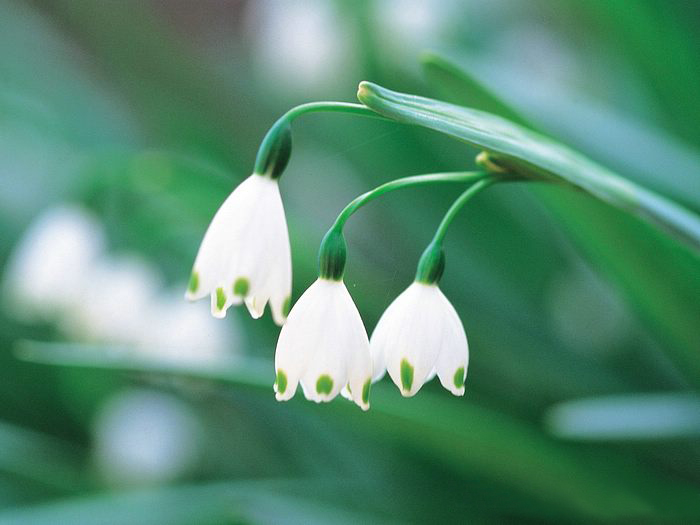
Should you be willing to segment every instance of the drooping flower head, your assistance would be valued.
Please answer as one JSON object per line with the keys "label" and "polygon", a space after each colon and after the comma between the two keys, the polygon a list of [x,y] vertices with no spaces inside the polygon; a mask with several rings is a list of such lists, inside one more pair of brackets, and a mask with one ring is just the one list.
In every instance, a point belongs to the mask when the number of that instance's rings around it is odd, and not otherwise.
{"label": "drooping flower head", "polygon": [[331,254],[321,254],[321,275],[304,293],[292,308],[286,323],[282,328],[277,345],[275,358],[276,378],[274,386],[277,400],[284,401],[293,397],[300,382],[306,398],[317,402],[329,402],[343,390],[363,411],[368,409],[372,370],[368,338],[360,315],[342,279],[342,268],[344,264],[344,241],[341,234],[328,242],[324,241],[323,246],[330,247]]}
{"label": "drooping flower head", "polygon": [[277,180],[289,158],[288,134],[282,134],[281,145],[268,152],[269,161],[263,165],[264,169],[248,177],[232,192],[216,213],[204,237],[195,260],[186,297],[192,301],[211,295],[211,313],[216,317],[223,318],[229,306],[245,303],[253,318],[261,317],[269,300],[274,321],[280,326],[284,323],[290,300],[292,279],[290,247],[284,210]]}
{"label": "drooping flower head", "polygon": [[413,396],[425,383],[437,375],[442,385],[456,395],[463,395],[468,363],[468,343],[462,323],[454,308],[439,288],[437,283],[444,267],[442,252],[429,247],[422,260],[416,280],[392,302],[380,319],[372,335],[370,346],[373,362],[373,380],[379,380],[387,371],[404,396]]}

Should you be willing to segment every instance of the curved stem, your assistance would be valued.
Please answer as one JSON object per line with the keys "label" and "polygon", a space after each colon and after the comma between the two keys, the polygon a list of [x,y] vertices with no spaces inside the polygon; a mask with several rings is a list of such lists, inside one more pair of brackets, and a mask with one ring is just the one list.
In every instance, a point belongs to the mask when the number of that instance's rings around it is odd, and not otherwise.
{"label": "curved stem", "polygon": [[497,175],[480,171],[470,171],[468,172],[455,172],[430,174],[405,177],[388,182],[359,196],[349,203],[340,213],[322,240],[319,250],[319,276],[328,279],[341,280],[343,275],[346,261],[346,246],[342,231],[345,223],[352,214],[364,205],[378,197],[392,191],[408,187],[447,182],[460,183],[474,183],[474,187],[486,180],[493,181],[500,179],[508,180],[513,178],[510,174]]}
{"label": "curved stem", "polygon": [[415,281],[427,284],[432,284],[437,283],[440,279],[444,270],[445,261],[442,243],[448,228],[451,223],[464,204],[475,195],[490,185],[500,180],[513,180],[513,177],[507,177],[489,174],[476,182],[466,190],[455,200],[446,213],[439,225],[432,239],[420,257],[417,267]]}
{"label": "curved stem", "polygon": [[329,101],[321,101],[302,104],[287,111],[279,120],[283,119],[289,122],[301,115],[314,112],[326,111],[327,112],[338,112],[354,114],[386,120],[392,120],[368,108],[364,104]]}
{"label": "curved stem", "polygon": [[359,196],[349,203],[341,212],[336,219],[330,230],[337,230],[341,229],[350,216],[361,207],[378,197],[386,193],[402,188],[447,182],[458,183],[466,183],[480,181],[487,177],[491,177],[489,173],[480,171],[469,171],[467,172],[450,172],[411,176],[398,179],[385,183]]}
{"label": "curved stem", "polygon": [[449,226],[464,204],[475,195],[498,180],[497,177],[489,176],[480,179],[466,190],[455,200],[446,213],[438,227],[432,241],[433,244],[441,245]]}
{"label": "curved stem", "polygon": [[335,112],[346,113],[385,120],[392,120],[383,116],[361,104],[329,101],[323,101],[303,104],[295,107],[289,110],[276,121],[266,134],[259,147],[255,163],[254,173],[265,174],[271,152],[275,150],[275,145],[279,142],[280,136],[289,129],[289,126],[293,120],[302,115],[315,112]]}

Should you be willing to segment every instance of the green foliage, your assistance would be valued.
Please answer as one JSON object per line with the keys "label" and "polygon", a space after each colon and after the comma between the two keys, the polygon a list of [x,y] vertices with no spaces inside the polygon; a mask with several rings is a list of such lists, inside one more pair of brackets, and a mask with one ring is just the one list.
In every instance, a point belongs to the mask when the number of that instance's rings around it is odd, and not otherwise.
{"label": "green foliage", "polygon": [[[344,28],[314,47],[331,53],[337,43],[350,44],[341,64],[315,80],[317,89],[293,87],[312,72],[299,64],[299,78],[265,80],[255,17],[258,2],[228,4],[216,10],[205,4],[90,3],[62,1],[0,4],[0,272],[29,223],[46,207],[68,201],[88,207],[106,227],[110,252],[135,254],[156,267],[179,294],[187,287],[193,257],[210,218],[235,184],[253,171],[256,150],[269,127],[291,106],[315,99],[350,100],[354,83],[362,77],[403,92],[431,95],[420,100],[372,87],[394,117],[419,127],[342,115],[307,115],[292,124],[294,148],[280,186],[290,227],[296,298],[317,277],[319,241],[347,201],[388,180],[427,172],[472,170],[479,151],[531,178],[555,180],[557,184],[497,184],[464,206],[444,242],[446,271],[440,283],[464,321],[471,352],[463,399],[452,397],[433,381],[408,400],[386,379],[367,388],[372,408],[366,413],[341,398],[322,406],[297,398],[282,404],[274,399],[274,347],[278,330],[266,316],[258,322],[233,312],[224,320],[241,336],[231,343],[231,362],[198,365],[99,341],[75,340],[52,322],[27,320],[2,298],[0,325],[0,523],[519,523],[700,522],[697,422],[692,416],[700,386],[700,279],[696,212],[700,211],[699,55],[695,5],[657,1],[509,2],[504,7],[434,4],[444,30],[427,44],[451,53],[420,53],[425,80],[414,73],[419,51],[400,38],[400,17],[387,27],[380,2],[328,3]],[[370,332],[387,304],[412,281],[419,256],[464,185],[446,183],[388,195],[362,210],[343,228],[350,260],[344,278]],[[119,484],[99,469],[96,427],[113,397],[134,388],[160,392],[181,405],[198,424],[196,459],[189,469],[170,479]],[[323,83],[346,75],[342,88]],[[684,243],[645,221],[671,229]],[[114,299],[114,315],[130,307]]]}

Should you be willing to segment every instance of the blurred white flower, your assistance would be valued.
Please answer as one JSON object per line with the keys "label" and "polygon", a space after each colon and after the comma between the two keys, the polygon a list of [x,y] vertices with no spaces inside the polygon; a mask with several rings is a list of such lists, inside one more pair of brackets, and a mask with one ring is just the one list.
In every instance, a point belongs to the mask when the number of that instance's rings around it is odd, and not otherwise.
{"label": "blurred white flower", "polygon": [[375,11],[374,19],[377,25],[376,36],[379,40],[378,50],[388,55],[387,59],[396,62],[414,62],[418,54],[423,50],[438,47],[444,44],[447,33],[454,26],[466,20],[471,21],[471,17],[464,15],[471,10],[463,1],[449,0],[383,0],[372,5]]}
{"label": "blurred white flower", "polygon": [[251,3],[251,33],[257,58],[255,64],[264,80],[274,86],[283,85],[285,91],[295,90],[301,93],[315,92],[322,93],[343,85],[350,79],[355,68],[354,38],[351,28],[339,14],[333,3],[320,0],[268,0]]}
{"label": "blurred white flower", "polygon": [[284,324],[291,295],[291,262],[290,247],[285,216],[277,180],[254,173],[241,183],[229,196],[216,213],[204,237],[195,261],[186,297],[192,301],[210,295],[212,314],[216,317],[224,317],[229,306],[245,302],[253,318],[261,317],[269,300],[274,321],[279,325]]}
{"label": "blurred white flower", "polygon": [[316,402],[329,402],[345,387],[353,401],[364,410],[369,409],[369,394],[372,372],[368,338],[360,315],[342,280],[319,279],[311,285],[295,304],[286,323],[282,328],[277,345],[275,358],[276,378],[274,387],[277,399],[281,401],[287,400],[294,396],[300,381],[305,397]]}
{"label": "blurred white flower", "polygon": [[157,272],[145,261],[134,256],[109,257],[105,256],[95,260],[90,268],[86,268],[83,274],[85,281],[83,286],[81,300],[65,313],[60,323],[64,330],[83,340],[113,343],[128,343],[136,340],[150,327],[145,323],[144,315],[150,308],[160,288],[161,283]]}
{"label": "blurred white flower", "polygon": [[199,454],[199,441],[202,429],[190,408],[175,397],[154,391],[142,390],[131,390],[117,394],[104,404],[94,424],[94,459],[103,478],[113,484],[122,485],[160,483],[175,479],[185,474],[196,464]]}
{"label": "blurred white flower", "polygon": [[436,284],[414,282],[392,302],[380,319],[372,335],[370,344],[373,363],[373,381],[379,380],[387,371],[404,396],[413,396],[423,385],[437,374],[443,386],[455,395],[463,395],[468,363],[468,345],[464,328],[455,309]]}
{"label": "blurred white flower", "polygon": [[230,324],[218,322],[211,318],[208,308],[203,305],[192,305],[182,301],[180,293],[167,293],[160,297],[144,318],[150,326],[136,342],[143,355],[149,355],[155,358],[161,357],[173,362],[184,363],[215,364],[236,357],[229,349],[241,348],[241,340],[237,333],[230,329]]}
{"label": "blurred white flower", "polygon": [[87,212],[75,207],[59,206],[45,212],[32,223],[13,252],[6,269],[4,282],[6,297],[15,304],[15,314],[27,320],[51,320],[60,312],[76,307],[83,299],[87,281],[86,276],[90,273],[104,249],[105,239],[99,223]]}
{"label": "blurred white flower", "polygon": [[191,364],[219,363],[232,357],[231,349],[240,347],[230,323],[218,323],[208,315],[208,310],[182,302],[180,295],[162,288],[162,279],[156,269],[143,259],[133,255],[112,256],[105,251],[105,237],[101,224],[91,214],[76,206],[64,205],[48,210],[34,221],[16,246],[4,275],[5,306],[16,316],[29,321],[39,320],[56,324],[65,336],[75,341],[123,345],[140,356]]}

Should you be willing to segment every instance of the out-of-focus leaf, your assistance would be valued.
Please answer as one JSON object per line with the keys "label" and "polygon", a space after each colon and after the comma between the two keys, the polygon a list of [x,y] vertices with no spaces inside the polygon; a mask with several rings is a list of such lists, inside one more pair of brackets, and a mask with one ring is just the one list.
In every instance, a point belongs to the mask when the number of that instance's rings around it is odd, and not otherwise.
{"label": "out-of-focus leaf", "polygon": [[[637,115],[627,113],[612,103],[598,100],[583,92],[575,92],[546,83],[534,89],[528,82],[520,82],[520,75],[494,59],[449,60],[427,52],[423,57],[426,75],[441,97],[448,101],[488,111],[543,132],[573,146],[584,154],[630,179],[672,199],[697,212],[700,208],[700,186],[696,183],[700,175],[700,151],[665,130]],[[463,70],[471,72],[471,76],[465,76]]]}
{"label": "out-of-focus leaf", "polygon": [[390,521],[368,513],[355,511],[323,502],[323,496],[330,492],[341,493],[345,489],[332,481],[316,482],[307,482],[303,480],[278,481],[255,481],[223,482],[200,485],[142,489],[87,496],[7,510],[0,512],[0,524],[25,525],[43,525],[90,523],[96,525],[112,525],[118,523],[151,525],[156,523],[162,525],[274,523],[304,524],[309,523],[390,523]]}
{"label": "out-of-focus leaf", "polygon": [[[658,479],[641,467],[621,458],[612,458],[605,452],[584,452],[550,439],[527,424],[470,403],[462,403],[423,392],[411,401],[397,397],[393,387],[379,383],[373,387],[371,399],[372,407],[368,414],[362,413],[352,404],[338,401],[332,413],[337,414],[356,431],[380,432],[390,439],[416,448],[463,474],[478,473],[518,488],[550,506],[554,516],[558,512],[573,512],[584,518],[621,518],[663,516],[700,516],[700,505],[693,505],[697,493],[681,483]],[[101,351],[95,347],[74,348],[52,344],[26,343],[19,356],[40,363],[72,367],[110,368],[119,371],[165,374],[270,388],[261,370],[264,364],[262,360],[250,368],[245,364],[236,369],[175,366],[162,362],[149,362],[125,356],[123,350]],[[265,368],[272,370],[271,361]]]}
{"label": "out-of-focus leaf", "polygon": [[83,488],[83,473],[78,466],[81,462],[80,456],[76,448],[55,438],[5,422],[0,421],[0,471],[33,481],[52,488],[70,492],[79,490]]}
{"label": "out-of-focus leaf", "polygon": [[628,459],[602,451],[585,450],[565,445],[545,436],[529,425],[472,404],[446,399],[424,392],[408,401],[383,388],[373,388],[372,406],[367,424],[374,431],[383,433],[389,440],[411,443],[415,448],[457,470],[480,472],[517,486],[553,509],[563,509],[566,515],[576,514],[583,518],[600,520],[639,519],[643,521],[700,519],[700,490],[692,485],[668,480]]}
{"label": "out-of-focus leaf", "polygon": [[700,396],[680,393],[665,393],[661,394],[633,394],[621,396],[608,396],[574,400],[561,403],[551,408],[546,416],[546,421],[551,432],[558,437],[579,440],[649,440],[687,438],[696,438],[700,436]]}
{"label": "out-of-focus leaf", "polygon": [[581,4],[577,3],[577,9],[594,19],[590,22],[583,17],[584,23],[595,23],[602,33],[623,52],[626,60],[637,66],[637,72],[645,78],[654,91],[656,103],[662,106],[669,117],[669,127],[677,130],[696,144],[700,144],[700,131],[697,125],[700,114],[700,106],[697,101],[697,87],[700,83],[700,61],[698,57],[695,29],[695,17],[690,4],[658,1],[641,2],[632,9],[626,0],[594,0]]}
{"label": "out-of-focus leaf", "polygon": [[482,83],[472,76],[465,74],[461,68],[452,62],[433,52],[427,51],[421,54],[420,60],[425,74],[430,84],[435,86],[443,97],[461,105],[473,107],[502,117],[524,126],[529,126],[527,120],[512,107],[492,94]]}
{"label": "out-of-focus leaf", "polygon": [[[569,194],[557,193],[533,186],[533,190],[548,206],[587,256],[620,287],[651,330],[664,342],[663,349],[674,361],[679,371],[694,385],[700,385],[700,333],[697,329],[697,321],[700,317],[700,276],[696,257],[671,240],[649,228],[641,228],[638,222],[592,200]],[[424,57],[424,65],[430,64],[433,78],[449,79],[440,85],[458,103],[467,103],[473,98],[486,111],[499,111],[508,106],[467,72],[444,60],[436,60],[434,54]],[[517,117],[520,112],[509,109],[506,114]]]}
{"label": "out-of-focus leaf", "polygon": [[153,358],[145,356],[132,348],[121,346],[95,345],[70,343],[46,343],[34,341],[20,341],[15,348],[18,358],[28,361],[50,365],[82,368],[105,369],[114,369],[119,371],[170,375],[221,382],[231,382],[271,388],[274,377],[274,368],[268,360],[250,357],[238,357],[225,361],[214,363],[196,363],[179,361],[175,359]]}
{"label": "out-of-focus leaf", "polygon": [[568,183],[610,204],[645,217],[692,245],[695,249],[700,250],[700,218],[676,204],[608,170],[565,146],[496,115],[423,97],[398,93],[368,82],[361,82],[358,92],[358,100],[381,114],[399,121],[413,124],[436,130],[487,151],[491,160],[507,171],[537,179]]}

